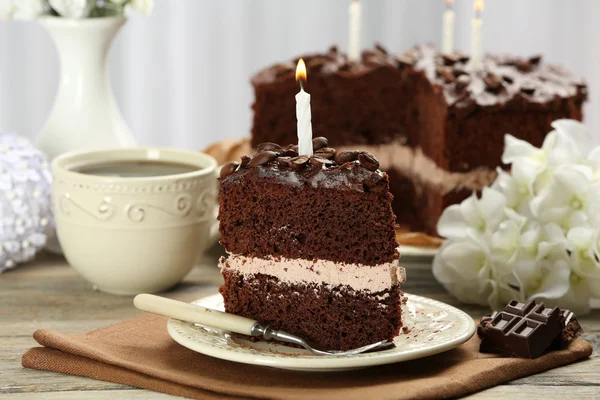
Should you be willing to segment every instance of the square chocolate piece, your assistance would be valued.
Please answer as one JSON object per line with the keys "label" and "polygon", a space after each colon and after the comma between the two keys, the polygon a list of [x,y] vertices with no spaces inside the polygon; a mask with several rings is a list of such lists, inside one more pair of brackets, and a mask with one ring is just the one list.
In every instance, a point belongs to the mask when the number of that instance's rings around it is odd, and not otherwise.
{"label": "square chocolate piece", "polygon": [[545,307],[543,303],[536,304],[533,300],[525,304],[512,299],[502,312],[495,313],[482,332],[482,341],[479,349],[484,352],[501,352],[505,354],[525,358],[536,358],[546,351],[561,331],[561,321],[560,310],[556,307],[552,309]]}

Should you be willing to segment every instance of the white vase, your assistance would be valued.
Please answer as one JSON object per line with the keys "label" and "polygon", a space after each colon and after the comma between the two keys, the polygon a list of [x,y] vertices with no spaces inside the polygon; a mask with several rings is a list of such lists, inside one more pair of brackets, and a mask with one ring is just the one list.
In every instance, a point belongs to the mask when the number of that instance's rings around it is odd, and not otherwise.
{"label": "white vase", "polygon": [[135,146],[134,139],[119,111],[110,84],[107,61],[109,51],[112,40],[127,20],[121,16],[82,19],[78,20],[56,17],[42,17],[38,22],[48,30],[57,48],[61,67],[60,81],[57,96],[49,118],[36,141],[36,145],[51,159],[58,155],[72,150]]}

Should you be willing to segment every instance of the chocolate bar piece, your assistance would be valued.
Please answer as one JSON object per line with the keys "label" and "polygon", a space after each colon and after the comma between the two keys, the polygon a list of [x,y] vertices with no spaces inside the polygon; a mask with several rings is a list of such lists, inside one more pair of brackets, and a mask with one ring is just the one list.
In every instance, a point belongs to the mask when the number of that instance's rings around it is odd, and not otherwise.
{"label": "chocolate bar piece", "polygon": [[536,304],[533,300],[526,304],[513,300],[503,310],[483,319],[478,333],[482,340],[479,351],[486,352],[499,352],[509,355],[525,358],[536,358],[549,348],[562,330],[560,310],[556,307],[552,309],[545,307],[543,303]]}
{"label": "chocolate bar piece", "polygon": [[584,332],[578,321],[575,315],[572,311],[565,309],[561,309],[561,325],[562,329],[559,335],[555,339],[549,349],[557,350],[566,348],[571,341],[579,336]]}

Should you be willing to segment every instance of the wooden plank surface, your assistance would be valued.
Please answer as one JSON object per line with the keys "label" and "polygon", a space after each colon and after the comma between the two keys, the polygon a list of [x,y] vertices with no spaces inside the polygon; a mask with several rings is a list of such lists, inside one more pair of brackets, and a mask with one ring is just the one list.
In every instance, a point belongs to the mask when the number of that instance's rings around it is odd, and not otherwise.
{"label": "wooden plank surface", "polygon": [[[45,254],[32,263],[0,275],[0,398],[17,400],[30,399],[154,399],[174,397],[116,384],[78,377],[21,368],[20,361],[22,354],[29,348],[36,345],[31,335],[36,329],[45,328],[69,334],[86,332],[127,319],[132,318],[141,313],[132,306],[131,297],[110,295],[95,291],[61,257]],[[472,398],[504,399],[512,396],[527,399],[600,398],[600,359],[598,355],[600,332],[600,310],[596,309],[590,315],[579,318],[586,332],[585,338],[595,343],[596,351],[590,360],[515,381],[475,394]],[[184,301],[191,301],[216,292],[221,279],[216,263],[222,249],[215,247],[206,254],[200,265],[194,268],[183,283],[162,295]],[[475,318],[479,318],[487,311],[483,308],[459,304],[433,279],[430,262],[404,258],[402,263],[407,269],[409,278],[404,288],[407,292],[433,298],[460,307]]]}

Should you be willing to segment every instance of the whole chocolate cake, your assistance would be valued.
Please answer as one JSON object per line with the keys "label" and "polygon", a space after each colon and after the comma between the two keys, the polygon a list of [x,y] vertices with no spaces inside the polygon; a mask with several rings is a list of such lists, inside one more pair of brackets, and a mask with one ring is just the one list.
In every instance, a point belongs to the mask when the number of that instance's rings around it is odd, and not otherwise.
{"label": "whole chocolate cake", "polygon": [[[361,63],[353,63],[334,48],[323,54],[304,56],[310,76],[307,88],[312,97],[312,122],[314,135],[325,134],[343,150],[358,147],[371,152],[380,160],[382,169],[389,173],[394,200],[393,207],[400,223],[408,225],[414,230],[434,233],[438,218],[445,207],[461,201],[474,191],[479,191],[495,179],[504,145],[504,134],[509,133],[540,147],[553,119],[565,118],[582,120],[582,105],[587,96],[587,89],[583,81],[558,66],[545,64],[539,56],[524,59],[507,56],[485,56],[482,71],[472,72],[469,67],[469,57],[460,53],[442,54],[430,46],[419,46],[400,56],[390,55],[379,45],[373,50],[363,51]],[[295,141],[294,97],[297,87],[294,78],[295,61],[270,66],[252,78],[255,93],[254,114],[251,143],[254,148],[263,141],[291,142]]]}
{"label": "whole chocolate cake", "polygon": [[253,318],[307,339],[326,349],[352,349],[397,336],[401,325],[401,297],[400,284],[405,278],[404,269],[398,265],[399,255],[395,238],[395,218],[391,206],[392,199],[387,175],[378,169],[379,163],[370,153],[354,151],[340,152],[327,146],[326,138],[313,139],[314,157],[298,156],[296,146],[281,147],[273,143],[257,144],[258,153],[252,157],[244,156],[241,163],[230,163],[223,167],[220,179],[220,203],[219,214],[221,243],[230,255],[219,261],[225,284],[220,288],[227,312]]}

